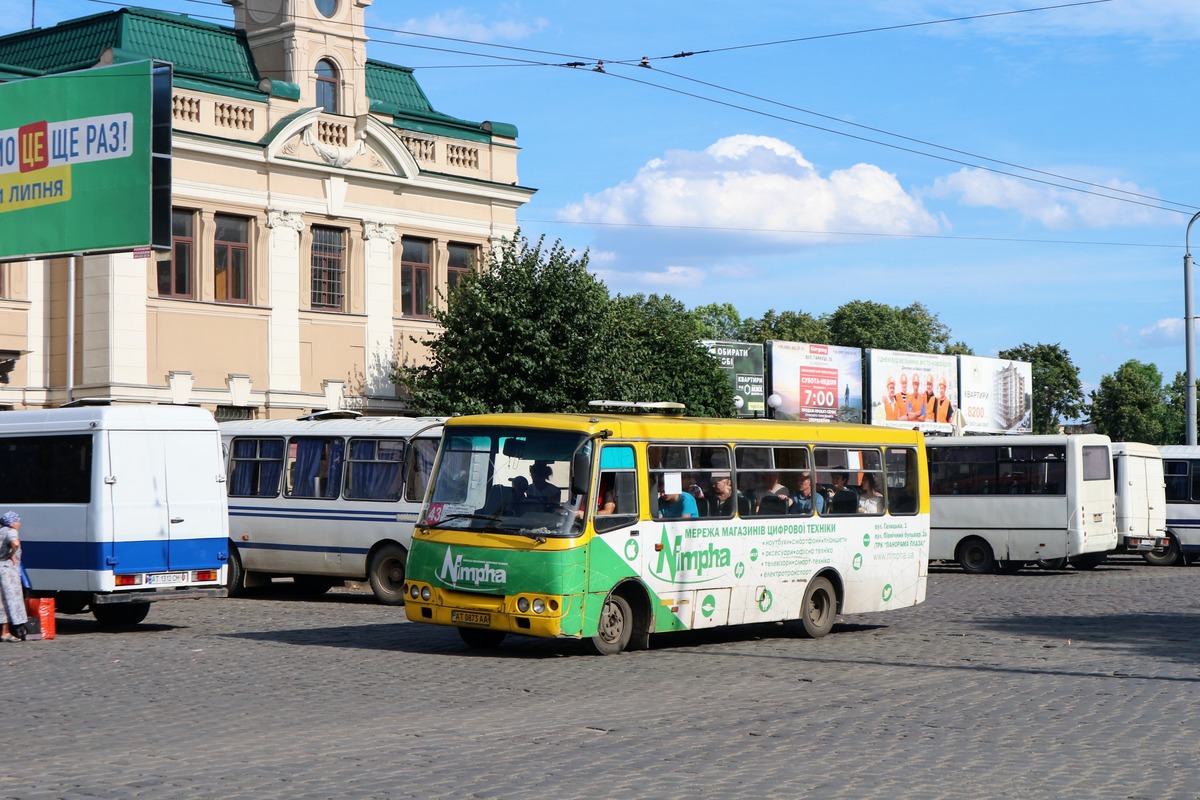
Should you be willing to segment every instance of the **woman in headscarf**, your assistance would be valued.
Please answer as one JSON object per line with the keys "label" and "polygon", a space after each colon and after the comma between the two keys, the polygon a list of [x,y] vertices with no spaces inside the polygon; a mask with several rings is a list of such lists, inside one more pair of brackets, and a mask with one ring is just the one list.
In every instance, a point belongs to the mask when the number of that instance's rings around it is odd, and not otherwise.
{"label": "woman in headscarf", "polygon": [[0,640],[7,642],[24,641],[24,629],[27,619],[20,575],[21,549],[19,536],[20,520],[19,515],[12,510],[0,515],[0,611],[3,615],[3,623],[0,629]]}

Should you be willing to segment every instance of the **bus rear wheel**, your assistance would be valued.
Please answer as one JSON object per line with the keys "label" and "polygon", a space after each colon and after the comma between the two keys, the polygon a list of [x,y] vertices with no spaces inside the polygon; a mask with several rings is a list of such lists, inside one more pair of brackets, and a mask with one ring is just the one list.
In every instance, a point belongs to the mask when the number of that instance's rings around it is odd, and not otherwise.
{"label": "bus rear wheel", "polygon": [[245,571],[238,553],[231,545],[227,567],[227,593],[229,597],[236,597],[243,596],[246,591]]}
{"label": "bus rear wheel", "polygon": [[506,637],[506,632],[487,629],[469,628],[459,627],[457,629],[461,639],[468,646],[474,649],[493,649],[499,646]]}
{"label": "bus rear wheel", "polygon": [[1180,546],[1178,541],[1173,535],[1169,537],[1169,546],[1165,548],[1152,550],[1148,552],[1143,553],[1143,558],[1148,564],[1156,566],[1170,566],[1182,562]]}
{"label": "bus rear wheel", "polygon": [[622,652],[628,645],[632,635],[634,622],[632,609],[627,600],[619,595],[611,594],[605,599],[599,619],[597,633],[588,640],[589,648],[597,655],[612,655]]}
{"label": "bus rear wheel", "polygon": [[985,574],[992,573],[996,566],[996,561],[990,546],[984,539],[972,537],[959,544],[956,554],[956,559],[965,573],[972,574]]}
{"label": "bus rear wheel", "polygon": [[806,589],[802,605],[801,620],[804,633],[809,637],[816,639],[824,636],[831,631],[836,617],[837,603],[836,593],[831,582],[827,578],[819,577],[811,581]]}
{"label": "bus rear wheel", "polygon": [[111,627],[130,627],[138,624],[146,618],[150,609],[150,603],[131,603],[92,604],[92,614],[100,625]]}
{"label": "bus rear wheel", "polygon": [[406,551],[397,545],[385,545],[378,550],[370,561],[368,578],[371,590],[379,602],[388,605],[401,605],[404,601],[403,586],[405,578],[406,564]]}

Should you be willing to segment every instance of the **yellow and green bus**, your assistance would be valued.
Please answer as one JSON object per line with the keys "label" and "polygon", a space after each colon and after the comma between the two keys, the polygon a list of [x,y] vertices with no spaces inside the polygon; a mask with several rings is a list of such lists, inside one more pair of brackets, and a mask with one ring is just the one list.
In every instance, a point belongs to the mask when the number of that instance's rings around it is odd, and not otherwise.
{"label": "yellow and green bus", "polygon": [[648,647],[650,634],[753,623],[793,621],[812,638],[828,634],[838,613],[864,613],[912,606],[925,600],[929,546],[928,475],[921,432],[848,424],[692,418],[669,413],[676,404],[621,404],[625,411],[588,414],[514,413],[454,417],[446,423],[426,503],[413,536],[404,589],[406,613],[410,621],[456,627],[465,643],[478,648],[497,647],[508,634],[583,639],[598,655]]}

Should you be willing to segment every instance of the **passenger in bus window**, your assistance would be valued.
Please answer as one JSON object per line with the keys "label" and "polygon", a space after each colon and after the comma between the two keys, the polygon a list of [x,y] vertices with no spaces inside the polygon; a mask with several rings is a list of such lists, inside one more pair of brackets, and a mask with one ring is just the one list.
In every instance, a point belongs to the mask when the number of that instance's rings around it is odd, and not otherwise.
{"label": "passenger in bus window", "polygon": [[661,519],[695,518],[699,516],[696,500],[691,494],[682,490],[681,477],[678,473],[668,473],[662,477],[659,488],[658,507],[657,516]]}
{"label": "passenger in bus window", "polygon": [[865,473],[863,477],[861,486],[862,490],[858,502],[858,513],[867,514],[881,514],[883,510],[883,496],[879,490],[877,476],[873,473]]}
{"label": "passenger in bus window", "polygon": [[810,516],[815,512],[822,515],[825,511],[825,499],[822,494],[813,492],[811,476],[807,473],[801,473],[798,488],[789,513]]}
{"label": "passenger in bus window", "polygon": [[[792,503],[791,493],[779,480],[779,474],[775,472],[763,472],[761,476],[762,491],[758,496],[758,500],[756,504],[756,513],[767,513],[764,509],[764,500],[772,496],[776,497],[783,501],[782,505],[785,511]],[[771,509],[771,513],[775,513],[775,507],[779,505],[776,501],[768,500],[767,507]]]}
{"label": "passenger in bus window", "polygon": [[553,472],[547,461],[537,460],[529,468],[531,482],[525,496],[531,501],[558,504],[561,500],[561,490],[553,484],[549,483],[548,479]]}
{"label": "passenger in bus window", "polygon": [[708,516],[721,517],[732,517],[736,511],[743,515],[748,513],[749,501],[740,492],[734,495],[731,476],[727,473],[713,473],[713,489],[708,499],[710,512]]}
{"label": "passenger in bus window", "polygon": [[840,471],[832,474],[832,495],[829,507],[831,514],[856,514],[858,509],[858,497],[855,491],[848,486],[848,476],[846,472]]}
{"label": "passenger in bus window", "polygon": [[597,515],[610,515],[615,513],[617,505],[613,488],[613,480],[612,475],[602,474],[600,478],[596,512]]}

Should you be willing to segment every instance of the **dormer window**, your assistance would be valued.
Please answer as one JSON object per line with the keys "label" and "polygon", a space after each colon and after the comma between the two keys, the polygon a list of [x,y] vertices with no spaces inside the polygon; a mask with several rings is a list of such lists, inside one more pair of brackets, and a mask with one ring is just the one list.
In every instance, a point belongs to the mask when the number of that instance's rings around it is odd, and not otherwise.
{"label": "dormer window", "polygon": [[316,105],[333,114],[339,113],[338,91],[339,85],[337,69],[330,61],[323,59],[318,61],[315,68],[316,78]]}

